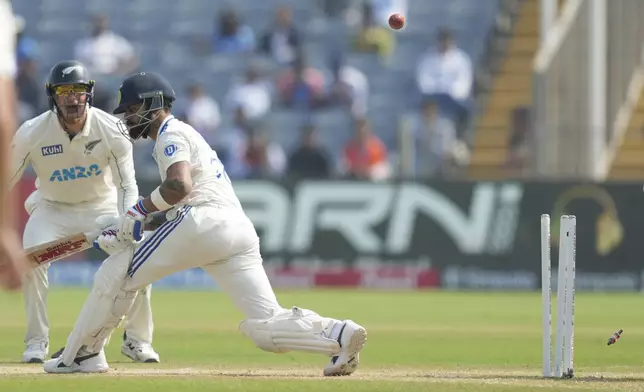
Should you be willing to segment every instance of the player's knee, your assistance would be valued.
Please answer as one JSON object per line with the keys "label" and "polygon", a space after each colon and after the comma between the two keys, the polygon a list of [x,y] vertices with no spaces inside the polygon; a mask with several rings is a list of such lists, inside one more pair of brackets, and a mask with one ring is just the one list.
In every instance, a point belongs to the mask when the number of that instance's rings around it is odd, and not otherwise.
{"label": "player's knee", "polygon": [[114,317],[121,318],[126,314],[129,313],[135,301],[136,297],[138,293],[136,291],[132,291],[120,290],[114,301],[114,305],[112,308],[112,314]]}
{"label": "player's knee", "polygon": [[126,281],[127,273],[131,260],[131,252],[121,252],[109,257],[102,263],[95,275],[94,280],[93,289],[115,297],[120,290],[124,287]]}

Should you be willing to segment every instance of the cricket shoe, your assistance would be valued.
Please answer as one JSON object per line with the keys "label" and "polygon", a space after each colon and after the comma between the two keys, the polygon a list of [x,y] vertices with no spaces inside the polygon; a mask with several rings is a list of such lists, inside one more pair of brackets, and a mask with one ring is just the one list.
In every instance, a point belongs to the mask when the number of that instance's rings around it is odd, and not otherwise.
{"label": "cricket shoe", "polygon": [[366,342],[367,338],[367,333],[365,328],[350,320],[345,320],[338,335],[337,340],[341,348],[339,354],[332,357],[330,361],[324,368],[324,376],[344,376],[352,374],[358,368],[359,362],[359,354]]}
{"label": "cricket shoe", "polygon": [[53,354],[51,355],[51,359],[55,359],[60,357],[62,354],[65,348],[64,346],[61,348]]}
{"label": "cricket shoe", "polygon": [[43,363],[48,353],[49,345],[47,341],[37,342],[28,344],[22,356],[22,363]]}
{"label": "cricket shoe", "polygon": [[74,373],[101,373],[109,371],[109,367],[103,350],[97,353],[88,353],[83,347],[70,365],[63,363],[62,357],[48,360],[42,365],[46,373],[59,373],[63,374]]}
{"label": "cricket shoe", "polygon": [[136,362],[143,363],[159,363],[160,361],[159,355],[158,355],[150,344],[139,342],[133,339],[127,337],[125,332],[123,338],[123,343],[121,349],[122,354],[128,357]]}

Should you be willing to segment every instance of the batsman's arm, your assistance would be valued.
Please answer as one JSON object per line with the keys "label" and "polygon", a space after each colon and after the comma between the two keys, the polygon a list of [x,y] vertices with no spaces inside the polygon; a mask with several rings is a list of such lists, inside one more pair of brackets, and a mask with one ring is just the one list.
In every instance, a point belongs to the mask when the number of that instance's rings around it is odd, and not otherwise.
{"label": "batsman's arm", "polygon": [[190,193],[192,189],[192,180],[190,172],[190,164],[186,161],[181,161],[173,164],[169,167],[166,173],[166,179],[158,188],[153,191],[151,195],[139,202],[147,212],[165,211],[171,208],[178,203]]}
{"label": "batsman's arm", "polygon": [[158,154],[158,162],[161,169],[165,171],[166,175],[165,181],[146,198],[139,203],[142,208],[148,213],[159,211],[165,211],[171,208],[192,192],[191,164],[190,166],[191,151],[189,142],[183,136],[175,134],[171,135],[163,134],[157,142],[162,146],[162,153]]}
{"label": "batsman's arm", "polygon": [[156,212],[158,213],[153,213],[148,216],[148,220],[146,220],[145,229],[143,230],[148,231],[153,231],[159,228],[162,224],[166,222],[166,216],[164,212]]}

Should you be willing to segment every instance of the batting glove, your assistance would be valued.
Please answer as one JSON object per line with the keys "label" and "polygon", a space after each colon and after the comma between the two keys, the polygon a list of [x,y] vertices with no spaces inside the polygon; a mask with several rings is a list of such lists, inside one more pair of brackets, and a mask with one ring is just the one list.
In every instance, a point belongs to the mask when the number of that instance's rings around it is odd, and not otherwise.
{"label": "batting glove", "polygon": [[149,213],[143,206],[142,200],[140,200],[120,217],[118,227],[117,236],[120,241],[132,243],[138,243],[143,240],[143,233],[144,221]]}
{"label": "batting glove", "polygon": [[119,240],[117,234],[117,230],[112,229],[108,229],[103,231],[99,237],[94,241],[94,248],[101,250],[105,252],[110,255],[121,252],[129,246],[129,244],[125,242]]}

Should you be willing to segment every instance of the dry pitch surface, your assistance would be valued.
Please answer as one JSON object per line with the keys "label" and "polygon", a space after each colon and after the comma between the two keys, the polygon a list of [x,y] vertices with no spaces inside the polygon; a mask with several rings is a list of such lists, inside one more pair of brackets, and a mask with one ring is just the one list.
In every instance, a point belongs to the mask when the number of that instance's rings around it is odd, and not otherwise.
{"label": "dry pitch surface", "polygon": [[[279,293],[283,305],[295,304],[342,318],[350,317],[363,323],[369,330],[369,340],[362,357],[362,368],[351,377],[329,379],[319,376],[325,359],[303,354],[269,354],[255,349],[235,329],[240,316],[220,293],[158,292],[152,295],[156,329],[155,345],[164,363],[156,365],[132,364],[119,354],[118,335],[114,336],[108,350],[112,371],[101,375],[45,375],[39,365],[24,365],[17,363],[22,347],[22,304],[18,296],[0,295],[0,308],[9,310],[11,317],[0,319],[0,391],[64,391],[77,387],[89,388],[93,391],[261,391],[274,389],[282,391],[487,391],[644,391],[644,354],[641,354],[644,341],[644,318],[637,309],[644,309],[644,298],[633,295],[578,295],[575,361],[577,376],[572,380],[545,380],[540,377],[541,360],[540,305],[538,294],[383,293],[326,291]],[[86,293],[78,290],[55,290],[50,300],[50,315],[52,322],[52,347],[60,345],[69,331]],[[606,340],[617,328],[624,328],[624,337],[615,345],[607,348]]]}

